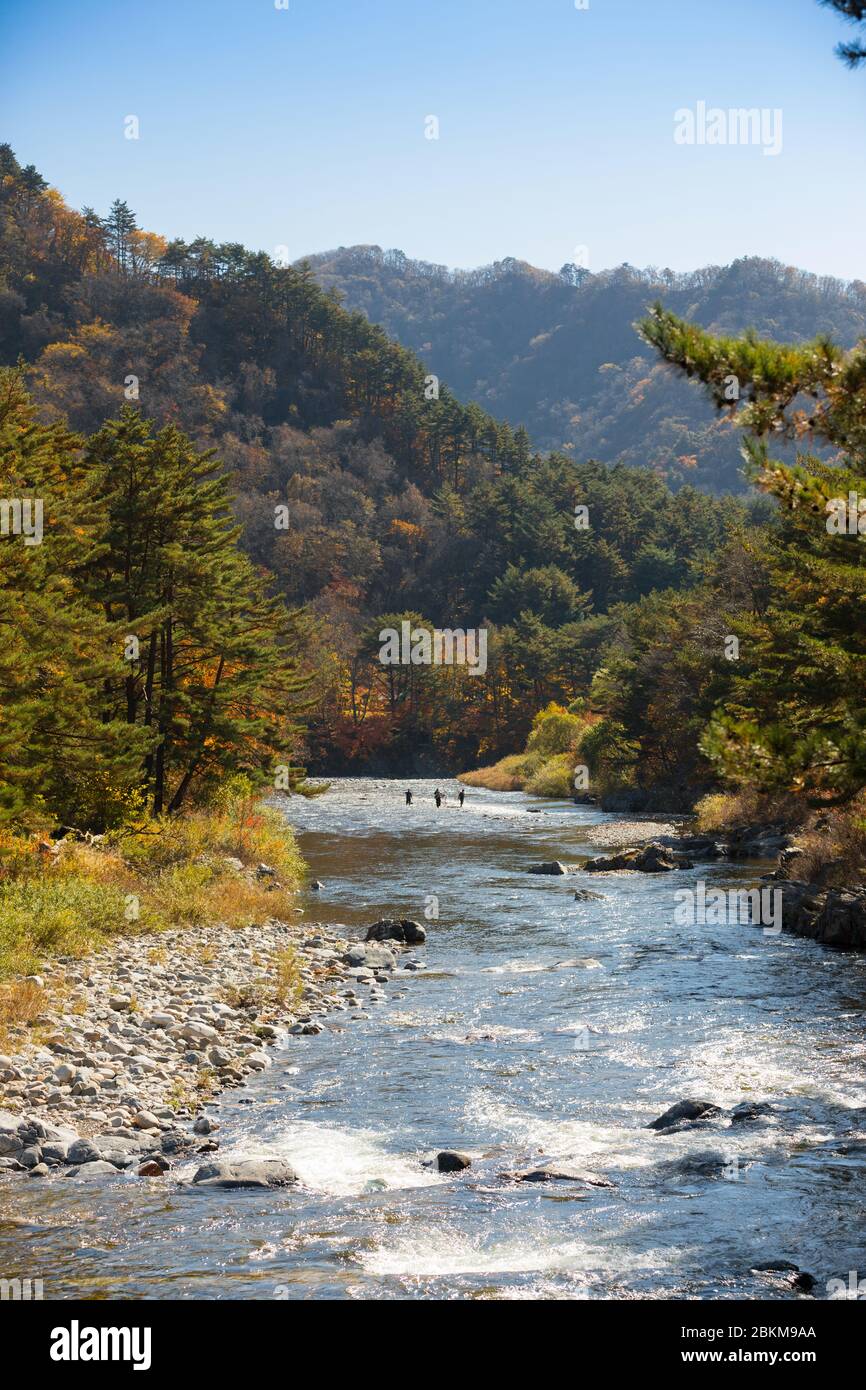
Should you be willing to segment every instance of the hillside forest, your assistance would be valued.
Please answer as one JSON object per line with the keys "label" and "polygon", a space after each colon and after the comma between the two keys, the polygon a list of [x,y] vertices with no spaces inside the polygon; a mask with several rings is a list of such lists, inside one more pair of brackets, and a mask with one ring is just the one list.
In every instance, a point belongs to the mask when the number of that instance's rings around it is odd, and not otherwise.
{"label": "hillside forest", "polygon": [[[468,397],[491,367],[480,353],[473,380],[453,361],[458,390],[320,279],[322,265],[283,265],[239,245],[172,241],[140,228],[128,205],[75,211],[7,146],[0,148],[0,425],[4,460],[0,672],[0,814],[9,821],[101,826],[142,805],[161,815],[206,795],[230,771],[291,790],[310,772],[454,773],[519,752],[530,737],[551,760],[539,789],[569,792],[574,763],[586,765],[589,788],[612,805],[684,807],[724,786],[816,806],[847,803],[863,786],[863,560],[856,526],[829,528],[834,499],[860,494],[866,442],[866,368],[860,335],[866,293],[755,263],[667,284],[627,272],[542,286],[548,322],[564,296],[583,352],[600,350],[588,316],[618,297],[631,340],[618,342],[606,409],[629,446],[607,439],[617,463],[593,457],[608,425],[574,422],[572,447],[543,451],[552,434],[537,414],[508,424]],[[489,650],[483,675],[459,666],[382,666],[379,631],[407,620],[417,628],[486,629]],[[683,390],[700,469],[681,467],[656,415]],[[697,440],[722,431],[744,449],[749,490],[730,497],[731,473]],[[741,331],[751,310],[763,314],[762,284],[792,344]],[[26,544],[10,502],[43,500],[44,544]],[[631,363],[649,372],[652,427],[635,407]],[[526,271],[490,276],[496,296]],[[445,314],[453,329],[470,286]],[[536,361],[557,400],[563,384]],[[698,328],[702,315],[725,331]],[[831,322],[838,342],[816,331]]]}

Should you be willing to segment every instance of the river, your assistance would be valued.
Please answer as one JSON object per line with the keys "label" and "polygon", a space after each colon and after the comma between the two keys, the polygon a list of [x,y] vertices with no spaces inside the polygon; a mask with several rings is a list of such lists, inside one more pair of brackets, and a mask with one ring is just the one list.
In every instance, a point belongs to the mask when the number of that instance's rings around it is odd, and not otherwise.
{"label": "river", "polygon": [[[437,812],[430,783],[414,782],[415,805],[405,808],[402,783],[354,778],[336,782],[322,798],[285,803],[312,873],[325,887],[302,897],[307,920],[362,926],[383,915],[411,916],[427,925],[426,969],[394,979],[362,1018],[335,1014],[319,1036],[290,1039],[246,1090],[227,1093],[220,1108],[222,1150],[277,1152],[292,1160],[303,1186],[264,1193],[206,1193],[123,1177],[103,1183],[9,1179],[0,1192],[0,1267],[44,1278],[46,1297],[191,1298],[794,1298],[784,1279],[750,1272],[761,1261],[789,1260],[816,1276],[815,1296],[826,1297],[827,1280],[866,1274],[862,1221],[866,1136],[866,960],[749,925],[677,926],[674,891],[701,878],[717,887],[757,882],[758,869],[716,864],[669,874],[552,878],[527,874],[530,862],[592,854],[599,826],[619,819],[588,808],[472,789],[461,811],[447,782],[448,804]],[[731,1107],[744,1100],[769,1101],[773,1114],[760,1122],[660,1136],[645,1126],[684,1096]],[[536,1164],[543,1154],[608,1177],[613,1188],[503,1183],[500,1172]],[[445,1176],[424,1163],[448,1146],[471,1152],[472,1168]],[[576,885],[605,894],[599,900],[575,901]]]}

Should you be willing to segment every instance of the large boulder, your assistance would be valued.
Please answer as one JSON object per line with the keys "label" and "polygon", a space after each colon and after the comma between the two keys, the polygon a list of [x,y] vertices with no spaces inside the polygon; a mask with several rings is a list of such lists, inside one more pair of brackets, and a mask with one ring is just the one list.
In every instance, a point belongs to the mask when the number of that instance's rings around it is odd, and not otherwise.
{"label": "large boulder", "polygon": [[439,1172],[453,1172],[465,1170],[471,1166],[471,1160],[469,1156],[462,1152],[446,1150],[438,1152],[436,1161]]}
{"label": "large boulder", "polygon": [[708,1101],[681,1100],[673,1105],[647,1127],[657,1131],[665,1130],[675,1126],[681,1126],[714,1116],[721,1113],[720,1107]]}
{"label": "large boulder", "polygon": [[586,872],[606,872],[627,870],[651,873],[667,872],[682,868],[693,867],[693,861],[684,855],[678,853],[660,842],[653,842],[641,848],[630,848],[610,856],[602,856],[589,860],[582,866]]}
{"label": "large boulder", "polygon": [[101,1161],[103,1156],[100,1150],[91,1140],[84,1138],[79,1138],[70,1145],[67,1151],[67,1162],[75,1166]]}
{"label": "large boulder", "polygon": [[350,946],[342,957],[344,963],[356,969],[381,970],[390,970],[395,967],[397,956],[395,948],[384,943],[376,942],[357,943]]}
{"label": "large boulder", "polygon": [[128,1168],[141,1159],[141,1146],[138,1140],[123,1136],[107,1134],[96,1138],[95,1143],[102,1159],[113,1164],[116,1168]]}
{"label": "large boulder", "polygon": [[639,852],[637,849],[631,848],[612,855],[600,856],[589,859],[582,866],[585,872],[594,873],[636,869],[636,861]]}
{"label": "large boulder", "polygon": [[782,1280],[796,1290],[808,1293],[813,1289],[816,1283],[815,1277],[792,1262],[784,1259],[777,1259],[762,1262],[752,1265],[750,1272],[768,1276],[772,1279]]}
{"label": "large boulder", "polygon": [[75,1168],[68,1170],[67,1176],[73,1176],[79,1179],[97,1179],[105,1177],[116,1177],[120,1171],[117,1166],[105,1160],[99,1159],[85,1164],[80,1164]]}
{"label": "large boulder", "polygon": [[669,1177],[690,1179],[699,1178],[709,1179],[730,1177],[750,1166],[750,1161],[735,1157],[730,1154],[714,1150],[690,1151],[682,1157],[662,1166],[664,1171]]}
{"label": "large boulder", "polygon": [[160,1128],[160,1121],[152,1112],[145,1110],[140,1110],[133,1115],[131,1121],[133,1128],[140,1130],[152,1130]]}
{"label": "large boulder", "polygon": [[227,1158],[203,1164],[197,1170],[192,1179],[193,1185],[202,1188],[227,1189],[261,1189],[293,1185],[299,1181],[294,1170],[286,1161],[276,1157],[258,1158]]}
{"label": "large boulder", "polygon": [[583,1187],[611,1188],[615,1185],[606,1178],[556,1162],[545,1162],[534,1168],[520,1172],[508,1172],[501,1175],[505,1179],[512,1181],[539,1183],[555,1181],[567,1181]]}
{"label": "large boulder", "polygon": [[757,1122],[773,1114],[773,1108],[768,1102],[753,1102],[743,1101],[736,1106],[731,1113],[731,1121],[733,1125]]}
{"label": "large boulder", "polygon": [[41,1146],[42,1156],[43,1160],[47,1163],[54,1164],[67,1163],[68,1146],[65,1142],[59,1141],[49,1141]]}
{"label": "large boulder", "polygon": [[785,929],[828,945],[859,950],[866,950],[866,888],[858,887],[850,889],[824,888],[816,884],[792,880],[781,882],[779,889],[782,894],[782,924]]}
{"label": "large boulder", "polygon": [[210,1025],[196,1020],[188,1020],[180,1031],[180,1037],[194,1044],[215,1043],[220,1042],[220,1033]]}
{"label": "large boulder", "polygon": [[636,867],[643,872],[664,872],[680,868],[689,868],[694,866],[694,861],[686,855],[674,852],[656,842],[652,842],[641,851],[636,862]]}
{"label": "large boulder", "polygon": [[561,876],[567,875],[570,871],[568,866],[559,861],[548,861],[532,865],[527,867],[527,872],[538,875]]}
{"label": "large boulder", "polygon": [[673,851],[675,855],[689,854],[700,860],[715,860],[727,857],[728,847],[723,840],[717,840],[710,836],[694,835],[662,835],[655,842],[667,849]]}
{"label": "large boulder", "polygon": [[731,857],[757,859],[771,859],[777,856],[790,845],[790,838],[784,831],[774,827],[758,827],[757,829],[747,828],[731,841],[729,852]]}
{"label": "large boulder", "polygon": [[422,925],[410,919],[381,919],[368,928],[365,939],[368,942],[380,942],[390,940],[403,944],[411,945],[422,944],[426,941],[426,931]]}

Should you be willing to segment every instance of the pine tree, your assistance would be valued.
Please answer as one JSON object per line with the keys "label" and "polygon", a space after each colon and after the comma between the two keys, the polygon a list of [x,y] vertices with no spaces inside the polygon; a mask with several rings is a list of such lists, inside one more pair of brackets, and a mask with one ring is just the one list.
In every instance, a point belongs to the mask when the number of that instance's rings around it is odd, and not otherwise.
{"label": "pine tree", "polygon": [[134,214],[125,201],[115,199],[102,225],[110,248],[114,256],[118,269],[125,274],[131,269],[131,235],[138,230],[138,225]]}
{"label": "pine tree", "polygon": [[[728,406],[748,432],[744,450],[754,482],[779,502],[779,530],[767,550],[770,602],[739,627],[741,662],[726,706],[715,713],[705,741],[706,750],[729,780],[771,791],[784,790],[804,796],[811,805],[849,802],[866,784],[866,712],[862,703],[866,675],[866,635],[862,620],[866,595],[866,552],[855,501],[853,528],[848,527],[849,497],[866,497],[866,346],[846,353],[824,338],[803,346],[785,346],[748,335],[741,339],[715,338],[657,306],[640,328],[666,359],[705,383],[717,407]],[[793,466],[771,458],[765,438],[769,433],[801,439],[807,434],[839,451],[833,464],[805,454]],[[800,403],[805,399],[815,402],[808,413]],[[840,513],[845,524],[833,525]]]}
{"label": "pine tree", "polygon": [[[832,9],[853,23],[866,26],[866,0],[820,0],[820,3]],[[836,47],[837,54],[849,67],[856,68],[866,60],[866,37],[860,37],[849,43],[841,42]]]}
{"label": "pine tree", "polygon": [[228,484],[210,452],[198,453],[187,437],[170,425],[158,432],[130,406],[108,423],[89,441],[85,459],[105,479],[106,543],[89,568],[88,591],[104,604],[106,620],[124,638],[126,676],[112,685],[113,712],[153,738],[142,772],[142,782],[154,814],[178,811],[191,792],[206,789],[227,769],[242,769],[273,778],[274,765],[287,768],[286,783],[295,787],[304,776],[292,759],[297,740],[296,720],[305,683],[298,670],[305,622],[267,594],[264,581],[237,546],[240,528],[233,524]]}
{"label": "pine tree", "polygon": [[[80,440],[59,424],[47,427],[37,421],[17,370],[0,370],[0,447],[4,533],[0,538],[0,819],[17,824],[48,823],[101,829],[126,803],[137,781],[146,736],[131,732],[102,705],[101,693],[121,669],[119,650],[99,608],[82,593],[79,579],[99,553],[102,518],[97,477],[82,465]],[[16,524],[17,508],[29,504],[32,522],[42,508],[42,536],[31,526],[33,544]]]}

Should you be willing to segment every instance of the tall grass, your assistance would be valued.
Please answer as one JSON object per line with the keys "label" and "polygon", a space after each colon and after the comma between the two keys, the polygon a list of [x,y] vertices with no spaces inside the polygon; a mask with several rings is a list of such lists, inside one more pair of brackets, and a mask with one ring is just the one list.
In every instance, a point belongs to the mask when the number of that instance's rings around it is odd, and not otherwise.
{"label": "tall grass", "polygon": [[696,829],[700,832],[709,833],[740,829],[767,824],[779,824],[791,828],[803,823],[804,815],[808,815],[808,807],[804,807],[802,799],[792,795],[788,796],[764,793],[752,788],[708,794],[695,804]]}
{"label": "tall grass", "polygon": [[[50,851],[31,838],[0,834],[0,977],[35,973],[41,957],[61,955],[81,956],[117,934],[221,922],[233,926],[247,926],[289,913],[304,867],[292,831],[277,811],[261,804],[241,785],[212,807],[115,833],[96,844],[67,839]],[[276,875],[256,878],[255,870],[260,861],[272,868]],[[227,859],[241,859],[246,871],[240,872]]]}
{"label": "tall grass", "polygon": [[458,780],[469,786],[476,786],[498,791],[512,791],[521,790],[525,784],[527,759],[524,754],[509,756],[492,765],[461,774]]}
{"label": "tall grass", "polygon": [[44,1009],[46,997],[44,989],[34,981],[26,980],[0,980],[0,1047],[6,1047],[10,1041],[9,1029],[19,1025],[28,1025],[34,1023]]}

